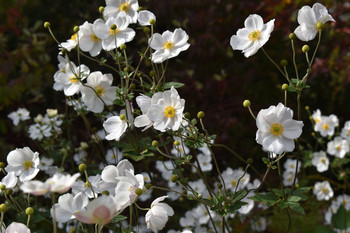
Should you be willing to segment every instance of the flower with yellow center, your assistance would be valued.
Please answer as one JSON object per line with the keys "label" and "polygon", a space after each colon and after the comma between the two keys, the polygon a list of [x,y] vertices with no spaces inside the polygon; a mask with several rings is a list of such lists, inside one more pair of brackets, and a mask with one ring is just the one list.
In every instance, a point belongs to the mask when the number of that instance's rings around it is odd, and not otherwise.
{"label": "flower with yellow center", "polygon": [[316,197],[318,201],[325,200],[327,201],[328,200],[333,197],[334,194],[332,189],[328,181],[324,181],[322,182],[316,182],[314,186],[313,192]]}
{"label": "flower with yellow center", "polygon": [[171,50],[173,47],[174,49],[174,43],[171,41],[166,41],[165,43],[164,41],[163,47],[164,49]]}
{"label": "flower with yellow center", "polygon": [[74,75],[72,75],[69,80],[70,80],[71,83],[75,84],[79,83],[79,79]]}
{"label": "flower with yellow center", "polygon": [[130,6],[126,1],[125,3],[121,3],[118,8],[120,12],[121,11],[127,12],[129,10]]}
{"label": "flower with yellow center", "polygon": [[350,151],[350,146],[348,141],[340,136],[337,136],[331,141],[327,143],[327,153],[331,155],[335,156],[339,158],[344,158],[346,154]]}
{"label": "flower with yellow center", "polygon": [[167,118],[171,118],[175,115],[175,111],[174,107],[170,106],[167,106],[164,110],[164,114]]}
{"label": "flower with yellow center", "polygon": [[313,153],[313,157],[311,162],[313,166],[315,166],[316,167],[318,172],[323,172],[328,170],[329,164],[329,159],[327,157],[326,153],[323,151],[319,151],[321,152],[317,152]]}
{"label": "flower with yellow center", "polygon": [[106,19],[107,18],[114,17],[114,16],[120,14],[118,13],[124,12],[128,18],[131,23],[137,23],[138,11],[139,7],[138,0],[106,0],[106,6],[104,9],[103,13]]}
{"label": "flower with yellow center", "polygon": [[252,41],[256,41],[260,39],[260,34],[261,34],[259,30],[258,30],[251,32],[248,36],[249,40]]}

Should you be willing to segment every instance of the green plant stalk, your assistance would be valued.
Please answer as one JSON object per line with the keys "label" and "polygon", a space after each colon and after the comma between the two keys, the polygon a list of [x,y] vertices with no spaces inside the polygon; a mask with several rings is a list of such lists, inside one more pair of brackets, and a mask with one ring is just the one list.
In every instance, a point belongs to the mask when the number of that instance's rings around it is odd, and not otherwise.
{"label": "green plant stalk", "polygon": [[261,48],[266,57],[270,60],[270,62],[274,63],[273,64],[280,72],[287,80],[290,84],[290,80],[289,79],[281,69],[276,63],[268,54],[264,49],[263,47]]}
{"label": "green plant stalk", "polygon": [[[31,219],[31,215],[28,215],[27,220],[27,222],[26,226],[29,227],[30,219]],[[1,225],[0,224],[0,226],[1,226]]]}
{"label": "green plant stalk", "polygon": [[55,200],[55,194],[53,191],[51,195],[52,203],[52,209],[53,225],[53,233],[57,233],[57,224],[56,220],[55,205],[56,201]]}
{"label": "green plant stalk", "polygon": [[310,69],[312,65],[317,51],[319,47],[321,40],[321,31],[319,31],[319,35],[317,44],[310,63],[309,66]]}
{"label": "green plant stalk", "polygon": [[291,44],[293,55],[293,63],[295,70],[297,80],[299,81],[299,76],[297,67],[296,62],[296,55],[295,50],[294,41],[295,40],[291,39]]}

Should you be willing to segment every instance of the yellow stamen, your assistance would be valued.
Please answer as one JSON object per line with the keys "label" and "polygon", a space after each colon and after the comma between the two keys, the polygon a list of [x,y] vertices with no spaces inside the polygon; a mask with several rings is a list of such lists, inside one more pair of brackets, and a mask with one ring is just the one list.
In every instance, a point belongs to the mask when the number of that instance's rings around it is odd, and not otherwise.
{"label": "yellow stamen", "polygon": [[119,29],[117,28],[114,30],[110,29],[109,31],[110,35],[117,35],[119,31]]}
{"label": "yellow stamen", "polygon": [[168,118],[172,118],[175,114],[175,109],[171,106],[167,106],[169,107],[166,107],[164,111],[164,115]]}
{"label": "yellow stamen", "polygon": [[24,162],[23,165],[25,170],[29,170],[32,166],[33,162],[28,160]]}
{"label": "yellow stamen", "polygon": [[278,136],[282,134],[283,130],[283,126],[281,124],[275,123],[271,126],[270,131],[273,135]]}
{"label": "yellow stamen", "polygon": [[75,41],[76,43],[77,39],[77,33],[76,33],[71,36],[71,40]]}
{"label": "yellow stamen", "polygon": [[97,86],[96,85],[95,90],[98,96],[102,96],[105,92],[105,89],[101,86]]}
{"label": "yellow stamen", "polygon": [[322,125],[323,130],[325,130],[325,131],[329,129],[329,125],[325,123]]}
{"label": "yellow stamen", "polygon": [[75,84],[79,83],[79,79],[74,75],[70,77],[70,82]]}
{"label": "yellow stamen", "polygon": [[251,32],[248,36],[249,40],[252,41],[256,41],[260,39],[260,34],[262,33],[258,30]]}
{"label": "yellow stamen", "polygon": [[237,182],[236,180],[233,180],[230,182],[232,186],[236,186]]}
{"label": "yellow stamen", "polygon": [[321,163],[325,164],[326,163],[326,159],[325,158],[321,158],[320,162],[321,160]]}
{"label": "yellow stamen", "polygon": [[336,149],[338,151],[342,150],[341,149],[341,146],[336,146],[335,150]]}
{"label": "yellow stamen", "polygon": [[328,189],[323,187],[321,190],[324,194],[327,194],[328,193]]}
{"label": "yellow stamen", "polygon": [[174,43],[171,41],[166,41],[165,43],[164,41],[163,48],[169,50],[173,48],[174,47]]}
{"label": "yellow stamen", "polygon": [[97,42],[101,41],[100,40],[100,38],[98,38],[93,32],[90,36],[91,40],[96,43]]}
{"label": "yellow stamen", "polygon": [[126,3],[121,3],[118,8],[120,12],[121,11],[127,12],[129,10],[130,6],[129,4],[125,2]]}

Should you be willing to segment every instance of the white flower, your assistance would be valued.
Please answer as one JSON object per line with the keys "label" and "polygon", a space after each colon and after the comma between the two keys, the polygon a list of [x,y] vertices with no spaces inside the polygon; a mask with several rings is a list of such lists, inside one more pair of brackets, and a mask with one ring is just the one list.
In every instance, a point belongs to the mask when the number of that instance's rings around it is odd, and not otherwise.
{"label": "white flower", "polygon": [[[2,179],[0,183],[0,185],[3,184],[5,185],[6,189],[12,188],[16,186],[18,179],[16,175],[15,176],[15,172],[8,172],[8,174],[4,177]],[[1,194],[1,189],[0,192]]]}
{"label": "white flower", "polygon": [[317,26],[318,22],[323,24],[327,22],[327,21],[331,21],[335,22],[335,21],[330,14],[328,14],[326,7],[319,3],[315,3],[312,8],[308,6],[304,6],[299,10],[297,18],[299,25],[294,32],[295,34],[300,40],[305,41],[309,41],[315,38],[316,35],[318,31]]}
{"label": "white flower", "polygon": [[119,149],[115,148],[107,150],[106,156],[105,157],[108,164],[117,164],[121,158],[122,158],[123,154]]}
{"label": "white flower", "polygon": [[343,138],[348,140],[349,142],[350,140],[350,121],[347,121],[342,129],[341,134],[341,135]]}
{"label": "white flower", "polygon": [[[295,171],[287,170],[286,169],[283,173],[283,182],[284,186],[291,186],[293,184],[295,176]],[[298,180],[299,179],[296,179],[296,184]]]}
{"label": "white flower", "polygon": [[[58,66],[58,70],[56,71],[54,75],[54,78],[55,80],[60,73],[65,73],[66,65],[68,62],[68,60],[64,57],[60,55],[58,55],[57,58],[59,62]],[[63,85],[60,85],[55,82],[54,86],[53,87],[54,90],[58,91],[63,90]]]}
{"label": "white flower", "polygon": [[19,176],[19,180],[22,182],[27,181],[32,179],[36,176],[39,171],[38,164],[39,166],[40,161],[39,157],[39,153],[37,152],[34,153],[29,147],[25,147],[21,149],[18,148],[12,151],[8,154],[7,159],[8,164],[6,168],[4,169],[8,172],[15,172],[16,176]]}
{"label": "white flower", "polygon": [[[231,189],[231,191],[235,191],[237,185],[238,185],[237,190],[241,190],[244,189],[249,182],[250,178],[250,174],[246,173],[245,175],[242,168],[238,168],[234,170],[232,168],[228,167],[225,171],[222,172],[222,176],[225,182],[225,185],[227,189]],[[239,184],[238,182],[239,180]]]}
{"label": "white flower", "polygon": [[65,48],[68,51],[70,51],[77,46],[78,42],[78,37],[77,33],[76,33],[72,35],[70,39],[67,40],[67,41],[60,44],[59,49]]}
{"label": "white flower", "polygon": [[[120,13],[115,17],[111,17],[105,22],[101,19],[96,20],[94,24],[95,24],[95,32],[96,36],[102,39],[102,48],[107,51],[110,51],[116,48],[120,47],[121,44],[125,44],[127,42],[132,41],[136,33],[132,28],[128,28],[130,20],[125,13]],[[111,28],[112,24],[116,26],[116,29],[112,30]]]}
{"label": "white flower", "polygon": [[324,181],[322,182],[316,182],[314,186],[313,192],[316,197],[318,201],[325,200],[327,201],[328,200],[333,197],[334,194],[332,189],[328,181]]}
{"label": "white flower", "polygon": [[151,25],[150,22],[150,21],[152,18],[155,22],[156,20],[156,19],[155,15],[151,12],[147,10],[143,10],[139,12],[138,17],[138,21],[141,26],[146,26]]}
{"label": "white flower", "polygon": [[39,141],[43,139],[44,137],[48,137],[52,136],[51,129],[51,127],[46,125],[42,125],[37,123],[36,124],[30,125],[28,130],[29,136],[31,139],[35,140],[39,140]]}
{"label": "white flower", "polygon": [[349,142],[346,140],[339,136],[338,136],[334,138],[334,140],[327,143],[327,153],[330,153],[328,154],[333,155],[339,158],[344,158],[345,154],[349,152],[350,147],[349,146]]}
{"label": "white flower", "polygon": [[123,110],[122,109],[121,114],[124,118],[122,120],[120,116],[113,116],[108,118],[103,124],[104,129],[106,130],[107,134],[105,138],[107,140],[114,140],[119,141],[121,136],[122,136],[128,127],[128,123],[126,115],[122,113],[125,113],[125,110]]}
{"label": "white flower", "polygon": [[323,172],[328,170],[329,164],[329,160],[325,152],[323,151],[319,151],[321,152],[317,152],[313,153],[312,164],[313,165],[316,167],[318,172]]}
{"label": "white flower", "polygon": [[262,217],[260,217],[256,220],[253,220],[252,218],[251,227],[253,231],[263,232],[265,231],[267,227],[267,223],[266,218]]}
{"label": "white flower", "polygon": [[255,54],[269,39],[271,33],[274,28],[274,19],[269,21],[267,24],[264,24],[262,17],[256,14],[252,14],[244,21],[245,28],[242,28],[237,31],[237,35],[233,35],[230,40],[230,44],[233,50],[240,50],[244,53],[245,57],[249,57]]}
{"label": "white flower", "polygon": [[[169,129],[175,131],[177,131],[181,125],[182,120],[183,116],[183,112],[185,103],[185,100],[180,98],[176,89],[172,86],[170,90],[162,92],[155,93],[152,98],[152,104],[148,111],[147,110],[147,115],[150,121],[154,122],[153,127],[157,130],[164,132],[164,131]],[[157,99],[157,103],[153,103],[153,98]]]}
{"label": "white flower", "polygon": [[[147,129],[153,125],[153,122],[148,118],[147,113],[151,106],[152,102],[156,103],[157,101],[154,99],[145,95],[141,94],[141,95],[136,97],[136,101],[141,110],[143,114],[139,116],[136,117],[134,123],[135,127],[145,127],[143,130],[143,131]],[[160,97],[159,95],[156,96]]]}
{"label": "white flower", "polygon": [[12,222],[6,229],[5,233],[31,233],[30,229],[28,228],[27,227],[25,224],[16,222]]}
{"label": "white flower", "polygon": [[333,136],[335,129],[339,124],[339,120],[338,120],[337,116],[333,115],[327,116],[321,116],[318,122],[315,124],[314,129],[316,132],[320,132],[321,136],[325,137],[329,136]]}
{"label": "white flower", "polygon": [[146,213],[145,219],[147,224],[147,228],[151,230],[156,233],[164,228],[168,220],[168,216],[172,216],[174,215],[174,211],[169,205],[165,203],[160,203],[168,196],[161,196],[163,197],[159,197],[153,201],[151,205],[151,209]]}
{"label": "white flower", "polygon": [[126,171],[134,171],[134,167],[133,166],[127,159],[124,159],[120,161],[117,166],[111,165],[106,166],[102,171],[101,176],[102,180],[109,183],[113,183],[117,184],[119,181],[119,177],[122,176],[126,176]]}
{"label": "white flower", "polygon": [[96,20],[93,24],[86,22],[78,28],[80,29],[78,33],[79,37],[79,46],[81,50],[85,52],[89,52],[92,57],[99,55],[102,49],[102,40],[98,37],[96,35],[94,31],[96,30],[96,25],[98,21]]}
{"label": "white flower", "polygon": [[74,213],[81,210],[88,204],[89,200],[87,196],[82,193],[79,193],[74,196],[71,194],[67,193],[59,197],[58,202],[58,203],[54,205],[54,208],[51,209],[51,214],[53,217],[53,209],[55,210],[55,215],[57,222],[59,222],[63,223],[75,218]]}
{"label": "white flower", "polygon": [[30,112],[27,109],[23,108],[19,108],[14,112],[10,112],[12,113],[8,114],[8,117],[12,120],[14,125],[17,126],[19,122],[20,121],[24,121],[30,119],[30,115],[29,117]]}
{"label": "white flower", "polygon": [[211,155],[205,154],[200,153],[200,154],[197,155],[197,158],[199,163],[201,167],[201,170],[204,172],[211,171],[212,169],[212,162],[211,164],[212,157]]}
{"label": "white flower", "polygon": [[158,33],[154,33],[153,37],[149,39],[149,44],[152,49],[156,50],[152,55],[152,59],[151,57],[152,62],[157,63],[161,63],[166,60],[170,58],[176,57],[179,53],[188,49],[190,45],[187,41],[188,41],[189,37],[185,31],[180,28],[176,28],[174,32],[166,31],[161,35]]}
{"label": "white flower", "polygon": [[98,187],[101,180],[101,175],[98,174],[94,176],[89,176],[87,182],[84,182],[81,180],[76,181],[72,186],[72,193],[75,194],[82,193],[90,198],[92,198],[96,197],[96,194],[100,193],[99,187]]}
{"label": "white flower", "polygon": [[116,98],[116,87],[112,86],[113,78],[111,74],[103,74],[98,71],[91,73],[87,78],[86,86],[81,87],[82,98],[83,102],[87,105],[88,109],[89,110],[95,113],[101,113],[104,108],[104,103],[108,106],[113,104],[113,102]]}
{"label": "white flower", "polygon": [[276,106],[271,106],[267,109],[260,110],[258,114],[256,119],[256,123],[258,128],[256,135],[256,141],[263,146],[263,149],[280,155],[284,152],[290,152],[294,150],[295,146],[294,140],[300,136],[302,132],[303,122],[292,119],[293,115],[293,111],[289,108],[285,107],[281,102]]}
{"label": "white flower", "polygon": [[243,215],[248,215],[251,210],[253,209],[254,205],[254,200],[248,198],[255,195],[253,192],[251,192],[240,201],[248,203],[244,205],[239,209],[238,208],[238,212]]}
{"label": "white flower", "polygon": [[[284,168],[288,171],[290,171],[295,172],[297,163],[297,160],[295,159],[287,159],[284,164]],[[298,165],[298,171],[299,171],[301,166],[301,162],[299,160]]]}
{"label": "white flower", "polygon": [[127,206],[133,203],[136,199],[137,195],[134,191],[139,188],[142,190],[144,186],[144,179],[142,174],[140,174],[134,175],[134,171],[132,170],[125,170],[125,176],[119,176],[118,179],[119,181],[115,189],[115,195],[116,193],[115,199],[120,200],[127,198],[126,202],[122,203],[122,207]]}
{"label": "white flower", "polygon": [[322,115],[321,116],[321,112],[318,108],[312,115],[312,117],[315,123],[316,124],[321,121]]}
{"label": "white flower", "polygon": [[189,181],[188,184],[193,190],[199,194],[202,194],[203,198],[204,196],[205,198],[209,196],[209,193],[203,180],[201,179],[200,179],[196,181]]}
{"label": "white flower", "polygon": [[131,23],[136,23],[137,21],[137,12],[139,7],[138,0],[106,0],[106,6],[103,13],[105,17],[110,18],[108,17],[113,17],[121,13],[122,12],[124,12],[129,19]]}

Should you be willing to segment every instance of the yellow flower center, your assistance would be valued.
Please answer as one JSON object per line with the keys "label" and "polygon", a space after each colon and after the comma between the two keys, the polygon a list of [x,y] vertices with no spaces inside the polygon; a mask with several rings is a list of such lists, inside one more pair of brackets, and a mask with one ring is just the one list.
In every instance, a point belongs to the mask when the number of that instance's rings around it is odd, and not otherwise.
{"label": "yellow flower center", "polygon": [[329,129],[329,125],[325,123],[322,125],[323,130],[325,130],[325,131]]}
{"label": "yellow flower center", "polygon": [[166,41],[165,43],[164,41],[163,48],[169,50],[173,48],[174,47],[174,43],[171,41]]}
{"label": "yellow flower center", "polygon": [[127,12],[128,11],[130,7],[128,3],[124,2],[126,3],[121,3],[118,8],[120,12],[121,11]]}
{"label": "yellow flower center", "polygon": [[95,43],[100,41],[100,37],[99,39],[93,32],[90,37],[93,42],[95,42]]}
{"label": "yellow flower center", "polygon": [[71,36],[71,40],[75,41],[76,43],[77,39],[77,33],[76,33]]}
{"label": "yellow flower center", "polygon": [[322,190],[321,188],[322,193],[327,194],[328,193],[328,189],[323,187]]}
{"label": "yellow flower center", "polygon": [[70,82],[74,84],[75,84],[79,83],[79,79],[74,75],[70,77]]}
{"label": "yellow flower center", "polygon": [[164,111],[164,115],[168,118],[172,118],[175,114],[175,109],[171,106],[167,106],[169,107],[166,107]]}
{"label": "yellow flower center", "polygon": [[346,136],[349,136],[350,134],[350,130],[348,130],[346,134]]}
{"label": "yellow flower center", "polygon": [[24,162],[23,165],[25,170],[29,170],[32,166],[33,162],[28,160]]}
{"label": "yellow flower center", "polygon": [[256,41],[260,39],[260,34],[262,33],[258,30],[251,32],[248,36],[249,40],[252,41]]}
{"label": "yellow flower center", "polygon": [[109,31],[110,35],[117,35],[119,31],[119,29],[117,28],[113,30],[111,28]]}
{"label": "yellow flower center", "polygon": [[232,186],[236,186],[237,182],[235,179],[234,180],[230,180],[232,181],[230,182]]}
{"label": "yellow flower center", "polygon": [[62,73],[66,73],[66,68],[64,66],[61,70]]}
{"label": "yellow flower center", "polygon": [[270,130],[273,135],[278,136],[282,134],[283,130],[283,126],[281,124],[275,123],[271,126]]}
{"label": "yellow flower center", "polygon": [[341,149],[341,146],[338,145],[338,147],[337,145],[335,149],[338,151],[342,150]]}
{"label": "yellow flower center", "polygon": [[102,96],[105,92],[105,89],[101,86],[97,86],[96,85],[95,90],[98,96]]}
{"label": "yellow flower center", "polygon": [[326,159],[325,158],[321,158],[320,162],[321,160],[321,163],[325,164],[326,163]]}
{"label": "yellow flower center", "polygon": [[319,118],[315,118],[314,120],[316,124],[321,121],[320,120]]}

